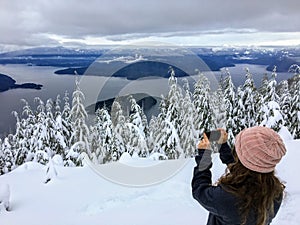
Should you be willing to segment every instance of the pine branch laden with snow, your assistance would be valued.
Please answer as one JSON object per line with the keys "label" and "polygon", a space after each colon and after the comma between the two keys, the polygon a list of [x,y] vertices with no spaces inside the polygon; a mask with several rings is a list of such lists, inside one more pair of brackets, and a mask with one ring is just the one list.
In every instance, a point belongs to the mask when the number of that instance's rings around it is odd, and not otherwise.
{"label": "pine branch laden with snow", "polygon": [[79,142],[74,143],[70,148],[66,156],[66,162],[68,166],[81,166],[82,164],[82,155],[80,154],[84,151],[81,149],[85,149],[85,145],[86,143],[82,141],[77,141]]}
{"label": "pine branch laden with snow", "polygon": [[281,113],[280,107],[278,103],[274,101],[270,101],[267,105],[263,106],[262,110],[263,110],[265,117],[261,124],[259,125],[264,126],[265,126],[273,129],[278,132],[280,130],[284,123],[283,121],[283,117]]}

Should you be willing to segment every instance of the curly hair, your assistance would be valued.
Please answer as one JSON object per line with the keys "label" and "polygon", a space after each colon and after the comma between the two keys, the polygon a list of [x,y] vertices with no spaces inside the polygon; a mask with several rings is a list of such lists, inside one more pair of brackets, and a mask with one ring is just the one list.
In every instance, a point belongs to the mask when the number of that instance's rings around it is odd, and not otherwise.
{"label": "curly hair", "polygon": [[218,184],[222,186],[224,190],[238,197],[240,200],[238,203],[242,225],[245,225],[251,209],[252,209],[257,217],[256,225],[263,225],[267,222],[269,215],[274,215],[274,201],[279,200],[283,197],[285,186],[275,175],[274,171],[269,173],[261,173],[250,170],[243,166],[241,162],[238,159],[235,151],[232,151],[236,162],[229,164],[224,175],[219,179]]}

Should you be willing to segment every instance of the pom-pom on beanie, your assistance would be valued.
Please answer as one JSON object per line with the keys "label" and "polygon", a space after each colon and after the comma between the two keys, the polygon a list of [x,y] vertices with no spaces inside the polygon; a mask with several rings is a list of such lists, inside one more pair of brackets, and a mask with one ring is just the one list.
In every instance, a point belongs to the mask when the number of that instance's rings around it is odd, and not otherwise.
{"label": "pom-pom on beanie", "polygon": [[286,154],[286,149],[282,139],[275,131],[269,128],[260,126],[255,127],[247,128],[242,131],[236,136],[235,147],[237,155],[241,163],[247,168],[253,171],[264,173],[268,173],[274,171],[275,167],[280,161],[282,157]]}

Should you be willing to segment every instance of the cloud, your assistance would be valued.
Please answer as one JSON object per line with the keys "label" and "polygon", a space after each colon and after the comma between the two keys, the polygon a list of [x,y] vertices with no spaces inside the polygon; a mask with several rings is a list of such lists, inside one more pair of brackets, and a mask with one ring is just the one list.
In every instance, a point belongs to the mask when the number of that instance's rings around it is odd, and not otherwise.
{"label": "cloud", "polygon": [[17,45],[30,46],[61,43],[52,36],[73,40],[69,42],[75,43],[94,38],[100,38],[112,43],[127,40],[146,38],[151,36],[158,37],[172,37],[173,35],[186,37],[187,35],[196,36],[200,34],[208,34],[212,33],[221,35],[225,33],[286,32],[296,32],[300,30],[300,16],[298,8],[298,0],[275,1],[267,0],[263,1],[257,0],[248,1],[220,0],[203,1],[199,0],[154,0],[150,1],[132,0],[125,1],[121,0],[91,0],[87,1],[77,0],[29,0],[25,1],[11,0],[2,0],[0,10],[0,28],[1,32],[0,39],[0,45]]}

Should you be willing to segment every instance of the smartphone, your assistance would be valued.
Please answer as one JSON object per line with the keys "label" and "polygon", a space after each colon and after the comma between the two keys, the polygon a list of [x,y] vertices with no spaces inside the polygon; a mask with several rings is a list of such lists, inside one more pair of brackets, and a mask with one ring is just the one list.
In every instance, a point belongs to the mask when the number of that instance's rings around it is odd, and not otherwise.
{"label": "smartphone", "polygon": [[205,133],[209,140],[209,141],[213,142],[211,141],[218,141],[220,139],[221,135],[221,131],[219,130],[211,130],[213,131],[209,131],[205,132]]}

